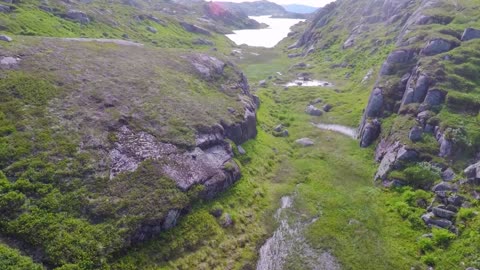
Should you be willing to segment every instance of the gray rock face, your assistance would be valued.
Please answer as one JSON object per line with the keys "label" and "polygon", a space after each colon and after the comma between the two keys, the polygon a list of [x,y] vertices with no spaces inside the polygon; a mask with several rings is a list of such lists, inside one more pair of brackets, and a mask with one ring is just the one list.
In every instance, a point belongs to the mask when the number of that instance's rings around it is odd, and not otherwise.
{"label": "gray rock face", "polygon": [[157,29],[153,28],[155,27],[147,26],[146,30],[147,28],[147,32],[148,31],[155,34],[156,33],[158,32]]}
{"label": "gray rock face", "polygon": [[320,109],[312,105],[310,105],[305,109],[305,113],[306,113],[313,116],[321,116],[323,113],[324,112]]}
{"label": "gray rock face", "polygon": [[467,167],[464,171],[465,176],[469,179],[480,179],[480,162],[476,163]]}
{"label": "gray rock face", "polygon": [[370,99],[367,106],[365,110],[365,113],[366,117],[371,118],[380,116],[382,107],[383,105],[383,97],[382,90],[379,88],[375,88],[372,93],[370,97]]}
{"label": "gray rock face", "polygon": [[381,162],[374,179],[377,180],[387,180],[387,176],[389,172],[393,169],[397,169],[401,168],[403,162],[411,162],[417,160],[418,154],[415,150],[409,149],[404,145],[400,144],[398,141],[392,144],[387,143],[386,141],[382,141],[378,146],[376,152],[376,160]]}
{"label": "gray rock face", "polygon": [[439,156],[442,157],[447,157],[451,155],[453,150],[453,142],[450,140],[445,138],[445,136],[442,136],[439,141],[440,145],[440,151]]}
{"label": "gray rock face", "polygon": [[413,59],[414,55],[414,51],[412,50],[396,50],[389,54],[389,55],[386,60],[382,66],[380,71],[380,75],[391,75],[395,72],[394,68],[395,64],[403,64],[407,63]]}
{"label": "gray rock face", "polygon": [[480,37],[480,29],[470,28],[466,28],[461,38],[462,41],[468,41],[474,39],[479,39]]}
{"label": "gray rock face", "polygon": [[415,85],[415,88],[413,96],[413,102],[417,103],[423,101],[427,93],[427,92],[429,85],[429,78],[423,74],[419,76]]}
{"label": "gray rock face", "polygon": [[232,168],[225,169],[225,164],[230,162],[233,156],[233,152],[228,144],[216,145],[205,149],[197,148],[190,152],[183,152],[174,145],[160,142],[154,137],[148,133],[142,132],[135,133],[126,126],[122,126],[117,134],[118,140],[115,144],[114,148],[110,150],[111,170],[110,177],[113,178],[119,173],[127,171],[133,171],[137,169],[140,163],[148,159],[159,160],[165,160],[161,169],[163,173],[176,182],[177,186],[183,190],[188,190],[192,185],[199,184],[203,184],[206,188],[205,193],[206,197],[211,197],[237,180],[240,176],[239,168],[234,163],[230,163]]}
{"label": "gray rock face", "polygon": [[90,20],[86,13],[82,11],[76,10],[70,10],[66,12],[66,17],[71,20],[76,21],[82,24],[87,24],[91,21]]}
{"label": "gray rock face", "polygon": [[437,207],[433,207],[432,211],[436,217],[448,219],[450,220],[451,219],[456,215],[454,212],[444,209]]}
{"label": "gray rock face", "polygon": [[201,34],[209,36],[211,36],[211,33],[207,30],[199,26],[192,24],[184,22],[181,22],[180,24],[186,31],[194,33]]}
{"label": "gray rock face", "polygon": [[369,121],[365,126],[361,134],[360,135],[360,146],[363,147],[367,147],[371,145],[378,137],[380,134],[381,130],[381,126],[380,122],[376,119],[372,120],[374,121]]}
{"label": "gray rock face", "polygon": [[444,39],[439,38],[428,41],[424,48],[421,51],[421,55],[430,56],[436,55],[442,53],[449,51],[454,48],[458,46],[457,44],[451,41],[446,40]]}
{"label": "gray rock face", "polygon": [[5,13],[7,13],[11,11],[11,8],[9,6],[3,5],[0,4],[0,12]]}
{"label": "gray rock face", "polygon": [[446,94],[444,91],[437,89],[433,89],[429,90],[422,105],[421,106],[420,110],[422,111],[430,109],[435,106],[437,106],[443,104],[445,100]]}
{"label": "gray rock face", "polygon": [[199,74],[205,79],[212,79],[219,76],[223,75],[224,69],[226,66],[226,64],[218,59],[214,57],[207,55],[203,54],[199,54],[197,55],[191,59],[191,62]]}
{"label": "gray rock face", "polygon": [[4,35],[0,35],[0,41],[10,42],[14,40],[8,36]]}
{"label": "gray rock face", "polygon": [[449,204],[451,204],[457,207],[461,207],[465,199],[463,196],[457,195],[451,195],[447,200]]}
{"label": "gray rock face", "polygon": [[409,139],[413,142],[417,142],[421,140],[422,139],[423,129],[423,128],[416,126],[410,130],[409,137]]}
{"label": "gray rock face", "polygon": [[301,138],[303,139],[299,139],[294,142],[300,145],[306,147],[311,146],[315,145],[314,144],[313,140],[312,140],[308,138]]}

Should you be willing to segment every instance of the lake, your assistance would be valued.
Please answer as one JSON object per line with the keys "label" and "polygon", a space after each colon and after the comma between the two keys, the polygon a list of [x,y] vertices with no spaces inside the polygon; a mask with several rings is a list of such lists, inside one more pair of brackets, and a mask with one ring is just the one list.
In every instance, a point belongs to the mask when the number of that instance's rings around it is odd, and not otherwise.
{"label": "lake", "polygon": [[256,20],[260,23],[265,23],[269,27],[262,29],[234,30],[234,34],[225,35],[238,45],[246,44],[250,46],[272,48],[288,35],[292,26],[305,20],[301,19],[294,19],[276,18],[272,18],[269,16],[250,16],[249,18]]}

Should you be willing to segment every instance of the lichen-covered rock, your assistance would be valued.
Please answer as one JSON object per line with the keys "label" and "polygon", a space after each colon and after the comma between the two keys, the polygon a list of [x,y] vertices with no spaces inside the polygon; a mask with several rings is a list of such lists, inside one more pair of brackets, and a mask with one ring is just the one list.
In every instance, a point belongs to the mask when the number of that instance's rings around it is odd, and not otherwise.
{"label": "lichen-covered rock", "polygon": [[474,39],[479,39],[480,37],[480,29],[470,28],[466,28],[461,38],[462,41],[468,41]]}

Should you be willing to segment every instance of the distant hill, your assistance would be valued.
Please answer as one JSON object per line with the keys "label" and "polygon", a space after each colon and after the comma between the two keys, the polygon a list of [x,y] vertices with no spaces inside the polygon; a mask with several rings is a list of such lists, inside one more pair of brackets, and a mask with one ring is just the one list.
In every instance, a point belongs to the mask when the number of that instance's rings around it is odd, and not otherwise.
{"label": "distant hill", "polygon": [[250,16],[254,16],[271,15],[278,18],[305,18],[305,15],[303,14],[288,11],[282,6],[268,1],[262,0],[263,1],[245,2],[240,3],[224,2],[213,2],[219,4],[225,9],[226,9],[233,13],[244,13]]}
{"label": "distant hill", "polygon": [[284,9],[289,12],[303,14],[309,14],[314,12],[319,8],[304,5],[298,4],[292,4],[288,5],[283,5]]}

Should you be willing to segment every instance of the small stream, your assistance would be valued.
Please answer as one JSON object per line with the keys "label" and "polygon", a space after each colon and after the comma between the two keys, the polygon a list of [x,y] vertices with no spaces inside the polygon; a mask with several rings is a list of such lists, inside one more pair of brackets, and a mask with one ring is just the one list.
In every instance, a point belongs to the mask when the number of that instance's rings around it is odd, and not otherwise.
{"label": "small stream", "polygon": [[293,203],[296,194],[289,196],[285,196],[281,198],[281,206],[276,212],[274,216],[279,225],[272,237],[270,237],[260,249],[260,256],[256,270],[277,270],[288,269],[288,263],[290,259],[294,260],[297,264],[300,262],[302,269],[321,270],[340,270],[340,267],[333,256],[328,252],[314,249],[308,244],[305,238],[304,233],[307,227],[311,224],[315,222],[318,218],[307,220],[293,209]]}
{"label": "small stream", "polygon": [[312,123],[312,125],[320,129],[325,130],[333,131],[347,136],[352,138],[353,139],[357,139],[357,130],[354,128],[349,127],[341,125],[333,124],[325,124],[317,123],[319,124]]}

